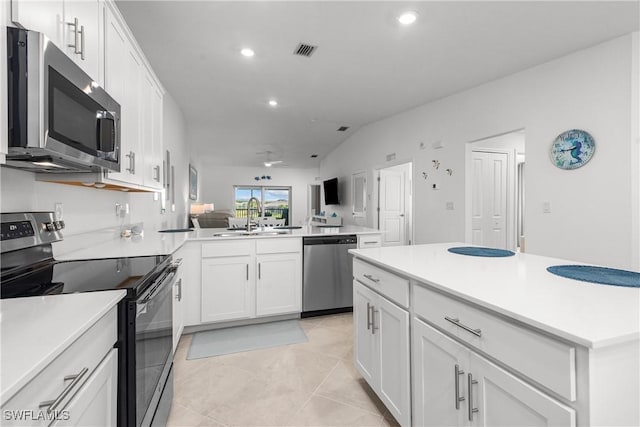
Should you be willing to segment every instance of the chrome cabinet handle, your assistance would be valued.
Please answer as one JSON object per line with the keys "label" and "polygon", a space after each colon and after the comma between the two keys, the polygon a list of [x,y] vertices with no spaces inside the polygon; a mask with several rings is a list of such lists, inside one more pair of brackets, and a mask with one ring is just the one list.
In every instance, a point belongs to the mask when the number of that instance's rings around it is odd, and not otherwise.
{"label": "chrome cabinet handle", "polygon": [[380,282],[380,279],[376,278],[373,276],[369,274],[364,274],[364,277],[376,283]]}
{"label": "chrome cabinet handle", "polygon": [[375,334],[375,331],[380,328],[375,326],[375,313],[378,313],[379,311],[380,310],[375,310],[375,306],[372,306],[371,309],[371,326],[372,334],[376,335]]}
{"label": "chrome cabinet handle", "polygon": [[468,405],[468,417],[469,421],[473,421],[473,414],[479,412],[479,409],[473,407],[473,391],[472,386],[477,384],[478,382],[477,380],[473,380],[472,374],[470,372],[468,375],[468,394],[469,398]]}
{"label": "chrome cabinet handle", "polygon": [[65,381],[72,380],[72,382],[66,386],[57,398],[53,400],[44,401],[39,404],[39,408],[48,407],[47,413],[51,413],[57,409],[75,386],[79,383],[83,376],[88,372],[88,368],[84,367],[78,374],[65,376],[64,379]]}
{"label": "chrome cabinet handle", "polygon": [[246,279],[248,282],[249,278],[249,264],[246,264]]}
{"label": "chrome cabinet handle", "polygon": [[136,172],[136,156],[135,152],[131,152],[132,168],[132,172],[130,173],[135,174]]}
{"label": "chrome cabinet handle", "polygon": [[179,279],[177,283],[176,284],[177,289],[178,287],[178,292],[176,296],[177,301],[181,301],[182,297],[182,279]]}
{"label": "chrome cabinet handle", "polygon": [[363,242],[363,244],[376,244],[379,242],[375,241],[367,241]]}
{"label": "chrome cabinet handle", "polygon": [[459,410],[460,406],[460,402],[465,400],[464,396],[461,397],[459,394],[459,376],[464,375],[464,371],[460,369],[458,364],[455,364],[454,369],[454,373],[455,395],[455,406],[456,410]]}
{"label": "chrome cabinet handle", "polygon": [[128,158],[129,158],[129,167],[125,170],[132,174],[134,173],[133,158],[133,152],[130,151],[129,153],[124,156]]}
{"label": "chrome cabinet handle", "polygon": [[258,279],[261,279],[261,263],[258,263]]}
{"label": "chrome cabinet handle", "polygon": [[160,182],[160,167],[161,166],[157,165],[153,168],[154,172],[154,177],[153,179],[158,182]]}
{"label": "chrome cabinet handle", "polygon": [[457,318],[453,318],[445,315],[444,319],[453,324],[465,330],[466,331],[479,337],[481,337],[481,329],[475,329],[461,323],[459,319]]}
{"label": "chrome cabinet handle", "polygon": [[79,54],[82,52],[78,50],[80,44],[78,26],[79,26],[78,19],[79,18],[74,18],[74,22],[72,23],[67,23],[68,26],[73,27],[74,27],[74,44],[69,44],[66,46],[74,48],[74,52],[75,54]]}
{"label": "chrome cabinet handle", "polygon": [[85,31],[84,26],[81,26],[80,31],[81,38],[79,39],[81,40],[80,47],[81,45],[80,50],[81,60],[85,60]]}
{"label": "chrome cabinet handle", "polygon": [[371,309],[372,307],[368,301],[367,304],[367,330],[370,330],[371,326]]}

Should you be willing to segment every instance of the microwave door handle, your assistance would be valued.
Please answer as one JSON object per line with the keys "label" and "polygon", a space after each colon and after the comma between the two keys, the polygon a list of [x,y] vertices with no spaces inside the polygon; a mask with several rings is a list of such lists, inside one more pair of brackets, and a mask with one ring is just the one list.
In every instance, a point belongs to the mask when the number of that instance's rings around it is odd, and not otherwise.
{"label": "microwave door handle", "polygon": [[[106,120],[113,122],[114,128],[116,124],[116,116],[114,112],[106,111],[97,111],[96,116],[99,124]],[[110,158],[114,156],[116,152],[116,147],[111,145],[110,150],[103,150],[101,145],[97,151],[106,158]],[[98,133],[100,134],[101,125],[97,127]],[[100,138],[98,138],[100,146],[102,142]]]}

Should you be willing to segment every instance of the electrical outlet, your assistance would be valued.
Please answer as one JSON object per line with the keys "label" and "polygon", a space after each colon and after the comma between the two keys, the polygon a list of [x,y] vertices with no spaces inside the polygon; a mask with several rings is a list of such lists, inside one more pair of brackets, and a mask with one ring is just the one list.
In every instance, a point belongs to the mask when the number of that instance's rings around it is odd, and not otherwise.
{"label": "electrical outlet", "polygon": [[446,210],[454,210],[454,202],[453,202],[449,201],[451,202],[446,202]]}
{"label": "electrical outlet", "polygon": [[56,220],[63,220],[63,203],[58,202],[56,203],[55,204],[55,216]]}
{"label": "electrical outlet", "polygon": [[551,208],[551,202],[550,202],[547,201],[543,203],[543,213],[551,213],[552,209]]}

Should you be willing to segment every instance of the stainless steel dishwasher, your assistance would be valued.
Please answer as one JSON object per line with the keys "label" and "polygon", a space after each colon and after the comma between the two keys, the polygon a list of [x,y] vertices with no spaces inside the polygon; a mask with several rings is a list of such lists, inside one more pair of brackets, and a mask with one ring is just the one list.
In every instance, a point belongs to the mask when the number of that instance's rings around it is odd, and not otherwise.
{"label": "stainless steel dishwasher", "polygon": [[316,236],[303,238],[304,256],[303,279],[303,308],[302,317],[309,317],[319,315],[352,311],[353,301],[353,289],[352,256],[346,251],[357,247],[357,237],[353,235],[338,235],[336,236]]}

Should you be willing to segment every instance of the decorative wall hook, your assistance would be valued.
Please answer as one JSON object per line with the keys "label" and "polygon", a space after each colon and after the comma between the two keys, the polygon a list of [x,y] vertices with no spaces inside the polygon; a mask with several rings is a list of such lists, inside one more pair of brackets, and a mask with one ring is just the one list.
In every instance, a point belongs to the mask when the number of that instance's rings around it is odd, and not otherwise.
{"label": "decorative wall hook", "polygon": [[428,177],[427,173],[426,172],[422,172],[423,179],[425,179],[425,181]]}
{"label": "decorative wall hook", "polygon": [[262,176],[256,176],[255,175],[254,180],[258,181],[263,180],[271,180],[271,176],[268,176],[264,175]]}
{"label": "decorative wall hook", "polygon": [[438,160],[432,160],[433,166],[436,170],[439,169],[440,163]]}
{"label": "decorative wall hook", "polygon": [[452,169],[448,168],[447,170],[446,168],[446,173],[450,176],[452,175],[453,171]]}

